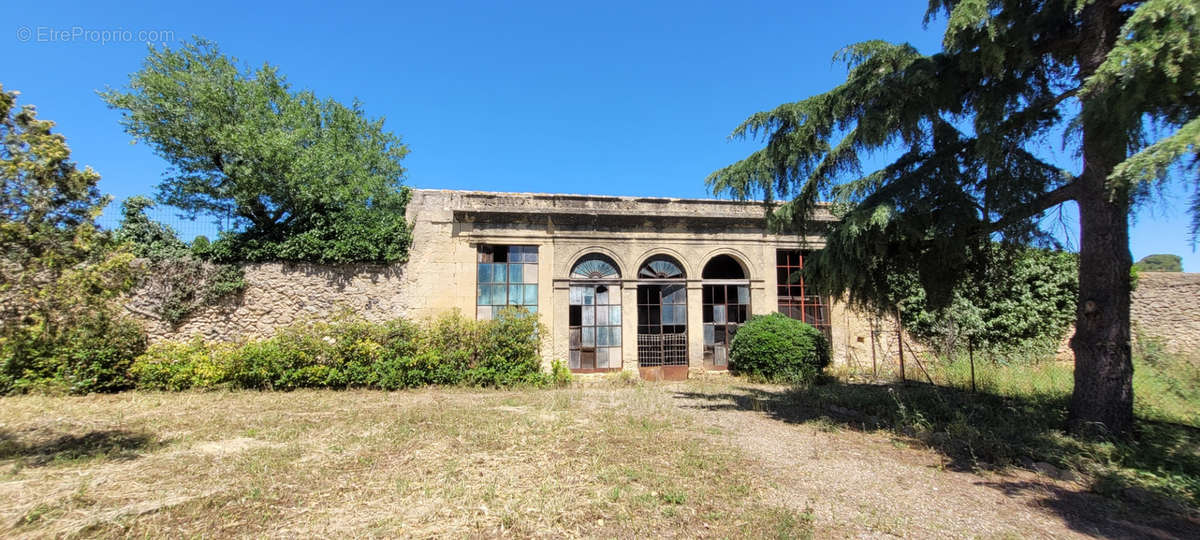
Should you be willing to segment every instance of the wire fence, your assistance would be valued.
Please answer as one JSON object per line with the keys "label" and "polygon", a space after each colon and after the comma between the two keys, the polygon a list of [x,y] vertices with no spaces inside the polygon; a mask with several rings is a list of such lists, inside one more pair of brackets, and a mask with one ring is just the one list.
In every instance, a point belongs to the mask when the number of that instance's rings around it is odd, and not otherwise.
{"label": "wire fence", "polygon": [[898,330],[876,327],[870,333],[870,339],[853,347],[846,347],[845,363],[835,369],[838,375],[846,379],[879,382],[895,382],[908,381],[964,390],[1010,395],[1058,395],[1069,392],[1073,385],[1073,362],[1050,351],[1027,355],[1017,360],[991,351],[968,348],[940,353],[914,342]]}
{"label": "wire fence", "polygon": [[[198,216],[194,219],[187,216],[181,209],[164,205],[158,205],[145,209],[146,216],[153,221],[164,224],[174,231],[180,240],[190,243],[198,236],[204,236],[212,240],[216,239],[220,231],[232,230],[232,222],[228,219],[224,219],[218,222],[210,216]],[[119,204],[111,204],[97,220],[97,224],[102,228],[108,230],[115,230],[119,228],[122,217]]]}

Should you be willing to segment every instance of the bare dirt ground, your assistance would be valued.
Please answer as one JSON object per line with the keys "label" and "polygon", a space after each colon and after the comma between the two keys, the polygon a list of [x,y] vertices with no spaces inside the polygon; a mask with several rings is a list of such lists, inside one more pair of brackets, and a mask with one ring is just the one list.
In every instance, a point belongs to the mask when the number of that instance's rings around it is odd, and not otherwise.
{"label": "bare dirt ground", "polygon": [[831,422],[799,421],[774,412],[737,380],[628,387],[596,387],[559,390],[470,391],[447,389],[394,392],[353,391],[142,393],[79,397],[26,396],[0,399],[0,535],[8,537],[242,536],[521,537],[800,537],[1183,538],[1200,530],[1195,520],[1127,507],[1087,492],[1083,486],[1024,471],[982,472],[955,470],[944,457],[915,443],[882,432],[864,433]]}
{"label": "bare dirt ground", "polygon": [[1200,538],[1200,521],[1182,516],[1169,516],[1132,508],[1089,492],[1081,483],[1057,480],[1028,470],[955,470],[950,460],[916,442],[883,432],[869,433],[845,429],[832,422],[797,423],[774,410],[746,390],[781,391],[772,387],[724,382],[709,385],[702,383],[674,390],[679,407],[700,412],[696,421],[725,431],[725,440],[761,466],[772,483],[767,497],[793,508],[812,508],[817,536],[880,537],[1077,538]]}

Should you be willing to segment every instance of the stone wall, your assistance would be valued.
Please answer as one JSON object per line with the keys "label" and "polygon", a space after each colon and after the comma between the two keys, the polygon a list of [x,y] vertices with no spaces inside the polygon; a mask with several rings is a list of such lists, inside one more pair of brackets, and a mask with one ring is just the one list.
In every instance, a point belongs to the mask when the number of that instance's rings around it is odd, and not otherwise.
{"label": "stone wall", "polygon": [[1139,277],[1138,284],[1132,295],[1131,315],[1136,330],[1165,340],[1169,349],[1179,352],[1196,354],[1200,349],[1200,273],[1142,272]]}
{"label": "stone wall", "polygon": [[[232,341],[242,338],[269,336],[276,329],[307,318],[325,319],[343,309],[351,310],[370,320],[378,321],[409,315],[409,306],[414,305],[413,289],[402,265],[389,266],[356,264],[346,265],[286,264],[273,263],[249,265],[244,268],[246,285],[242,293],[223,299],[219,304],[198,310],[178,327],[156,318],[144,318],[151,341],[184,340],[197,336],[214,341]],[[131,303],[131,309],[144,313],[135,297]]]}

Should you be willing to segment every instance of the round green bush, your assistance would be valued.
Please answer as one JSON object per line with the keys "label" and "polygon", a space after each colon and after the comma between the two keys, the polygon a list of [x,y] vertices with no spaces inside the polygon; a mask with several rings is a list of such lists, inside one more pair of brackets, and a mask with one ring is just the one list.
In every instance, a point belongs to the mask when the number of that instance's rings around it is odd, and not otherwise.
{"label": "round green bush", "polygon": [[773,313],[769,315],[753,317],[737,331],[732,341],[730,351],[730,371],[736,375],[743,375],[755,380],[782,383],[810,383],[830,361],[828,344],[824,334],[806,323],[792,319],[780,313]]}

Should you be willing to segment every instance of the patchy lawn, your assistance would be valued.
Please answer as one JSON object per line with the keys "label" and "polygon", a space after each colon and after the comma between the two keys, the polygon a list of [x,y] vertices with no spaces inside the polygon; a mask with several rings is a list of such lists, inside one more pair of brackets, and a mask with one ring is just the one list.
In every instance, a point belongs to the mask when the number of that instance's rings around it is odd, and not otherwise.
{"label": "patchy lawn", "polygon": [[826,414],[782,414],[800,404],[783,388],[724,380],[675,384],[554,390],[476,391],[437,389],[403,392],[349,391],[142,393],[80,397],[22,396],[0,400],[0,536],[415,536],[786,537],[879,535],[1000,537],[1185,535],[1200,523],[1182,513],[1160,514],[1088,493],[1081,484],[1021,470],[980,472],[956,468],[950,459],[913,438],[853,427]]}

